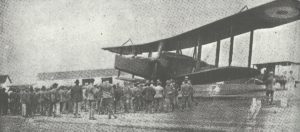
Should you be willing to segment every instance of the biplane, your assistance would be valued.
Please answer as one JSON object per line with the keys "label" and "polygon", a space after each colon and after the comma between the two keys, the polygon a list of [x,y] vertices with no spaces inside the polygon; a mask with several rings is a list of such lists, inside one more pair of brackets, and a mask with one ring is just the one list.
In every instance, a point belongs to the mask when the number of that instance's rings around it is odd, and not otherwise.
{"label": "biplane", "polygon": [[[277,0],[254,8],[246,10],[195,29],[175,36],[147,43],[131,45],[125,45],[114,47],[107,47],[102,49],[118,54],[115,57],[115,69],[145,78],[146,79],[159,79],[163,81],[172,78],[176,80],[181,80],[187,75],[193,84],[206,84],[216,82],[253,77],[260,74],[260,71],[251,67],[253,40],[255,30],[274,27],[293,22],[299,20],[300,16],[300,0]],[[234,37],[241,34],[250,32],[248,63],[248,67],[242,67],[232,66],[232,61],[234,41]],[[201,60],[202,46],[216,41],[216,53],[215,64],[211,65]],[[230,38],[228,66],[219,67],[220,48],[221,40],[225,39]],[[194,48],[193,56],[187,56],[182,54],[182,50],[187,48]],[[137,55],[148,52],[148,57],[142,57]],[[157,52],[157,57],[152,57],[153,52]]]}

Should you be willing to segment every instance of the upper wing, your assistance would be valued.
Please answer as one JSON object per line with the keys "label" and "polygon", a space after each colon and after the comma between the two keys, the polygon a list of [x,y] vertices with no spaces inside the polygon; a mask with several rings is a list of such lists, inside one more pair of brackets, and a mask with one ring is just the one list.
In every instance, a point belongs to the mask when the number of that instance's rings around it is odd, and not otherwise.
{"label": "upper wing", "polygon": [[102,48],[105,50],[108,50],[115,53],[124,54],[130,54],[147,52],[151,51],[153,52],[157,51],[158,46],[160,42],[164,42],[164,50],[169,51],[193,47],[199,42],[203,45],[233,36],[248,32],[257,29],[265,28],[269,28],[292,22],[300,19],[300,1],[294,0],[278,0],[250,9],[245,11],[222,19],[187,32],[178,35],[173,37],[160,40],[152,42],[142,44],[123,46]]}
{"label": "upper wing", "polygon": [[203,70],[196,72],[193,73],[180,75],[175,77],[178,80],[183,80],[185,76],[188,76],[190,80],[191,80],[193,85],[200,84],[207,84],[216,82],[232,80],[253,77],[260,74],[260,71],[259,71],[255,69],[243,67],[235,67],[229,66],[231,67],[221,67]]}

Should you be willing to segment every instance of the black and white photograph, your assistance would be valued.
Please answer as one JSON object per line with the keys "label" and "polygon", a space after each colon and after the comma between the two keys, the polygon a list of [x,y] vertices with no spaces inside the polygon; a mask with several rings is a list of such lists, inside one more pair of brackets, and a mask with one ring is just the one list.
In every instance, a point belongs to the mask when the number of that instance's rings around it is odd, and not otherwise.
{"label": "black and white photograph", "polygon": [[0,0],[0,132],[300,132],[300,0]]}

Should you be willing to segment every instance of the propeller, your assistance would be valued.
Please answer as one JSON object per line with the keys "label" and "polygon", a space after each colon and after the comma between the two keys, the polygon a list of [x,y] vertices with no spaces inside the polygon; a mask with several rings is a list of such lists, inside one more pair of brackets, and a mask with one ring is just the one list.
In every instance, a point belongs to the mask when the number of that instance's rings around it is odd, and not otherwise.
{"label": "propeller", "polygon": [[154,65],[152,75],[152,79],[155,80],[157,79],[158,69],[159,58],[160,58],[164,47],[164,43],[162,42],[160,42],[157,50],[158,55],[154,60]]}

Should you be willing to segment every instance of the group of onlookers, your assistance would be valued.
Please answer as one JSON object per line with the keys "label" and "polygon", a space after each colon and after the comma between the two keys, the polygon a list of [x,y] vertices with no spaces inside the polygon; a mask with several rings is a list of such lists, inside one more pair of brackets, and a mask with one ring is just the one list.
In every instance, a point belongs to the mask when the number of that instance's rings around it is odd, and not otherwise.
{"label": "group of onlookers", "polygon": [[280,84],[281,89],[286,90],[287,90],[286,95],[289,101],[293,97],[294,93],[294,89],[296,86],[295,79],[293,75],[293,71],[290,71],[288,75],[287,74],[285,71],[281,76],[280,76],[276,78],[273,71],[268,71],[270,72],[265,72],[263,80],[266,87],[266,92],[267,100],[269,104],[273,104],[274,93],[275,91],[275,86],[277,82]]}
{"label": "group of onlookers", "polygon": [[[18,115],[20,114],[24,117],[32,117],[35,115],[59,117],[63,114],[73,113],[75,118],[79,118],[81,117],[80,113],[89,111],[89,119],[95,119],[94,115],[95,113],[102,114],[108,114],[109,119],[112,117],[117,118],[116,113],[124,112],[125,113],[141,111],[145,111],[146,113],[161,112],[169,112],[173,111],[177,108],[183,111],[187,106],[192,109],[193,94],[194,90],[187,76],[180,86],[173,79],[167,80],[163,86],[160,80],[141,82],[125,82],[122,86],[118,83],[114,85],[106,81],[100,84],[95,85],[94,82],[91,82],[80,85],[78,80],[75,81],[73,86],[59,86],[56,82],[48,88],[44,86],[40,88],[34,88],[32,87],[20,89],[10,89],[6,93],[4,89],[0,89],[0,109],[0,115],[10,114],[13,115]],[[178,96],[181,92],[182,98],[180,104],[178,100]]]}
{"label": "group of onlookers", "polygon": [[[183,110],[188,106],[190,110],[195,103],[193,98],[194,90],[188,77],[185,78],[181,85],[175,82],[173,79],[167,80],[163,83],[159,80],[152,81],[148,80],[145,82],[125,82],[122,86],[118,83],[114,85],[106,81],[100,84],[95,85],[94,82],[91,82],[80,85],[78,80],[75,81],[73,86],[59,86],[56,82],[48,88],[44,86],[40,88],[32,88],[32,87],[20,89],[10,89],[6,93],[4,88],[0,88],[0,116],[8,114],[14,115],[18,115],[20,114],[25,117],[30,117],[37,115],[58,117],[64,114],[73,113],[75,118],[79,118],[81,117],[80,113],[89,111],[89,119],[95,119],[94,115],[95,113],[102,114],[108,114],[109,120],[112,116],[117,119],[115,113],[122,112],[127,113],[131,112],[144,111],[147,113],[160,112],[170,112],[176,109]],[[280,83],[282,89],[290,90],[288,97],[290,99],[294,93],[295,81],[292,70],[288,75],[284,74],[278,78],[275,77],[273,72],[265,72],[263,80],[266,87],[267,102],[273,105],[273,99],[275,88],[274,86],[276,82]],[[179,102],[179,94],[180,95],[180,101]]]}

